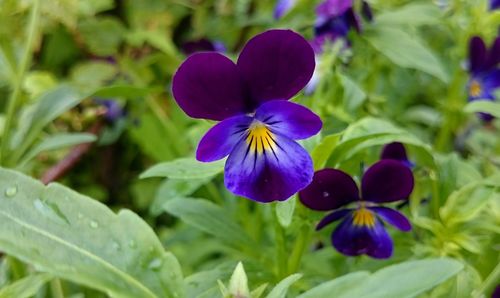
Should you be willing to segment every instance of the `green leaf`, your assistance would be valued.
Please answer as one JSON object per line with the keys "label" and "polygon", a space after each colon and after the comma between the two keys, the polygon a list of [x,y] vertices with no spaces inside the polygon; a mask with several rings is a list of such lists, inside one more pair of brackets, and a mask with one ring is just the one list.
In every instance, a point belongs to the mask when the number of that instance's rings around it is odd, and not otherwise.
{"label": "green leaf", "polygon": [[91,52],[100,56],[107,56],[116,54],[120,45],[124,38],[126,31],[122,23],[115,18],[109,17],[103,17],[99,18],[86,18],[79,24],[78,29],[82,36],[85,43]]}
{"label": "green leaf", "polygon": [[3,287],[0,291],[0,298],[26,298],[34,296],[44,284],[48,282],[52,277],[48,274],[33,274],[21,279],[16,281],[13,283]]}
{"label": "green leaf", "polygon": [[464,111],[470,113],[480,113],[478,112],[486,113],[490,114],[498,118],[500,118],[500,103],[487,100],[477,100],[469,103],[464,107]]}
{"label": "green leaf", "polygon": [[287,227],[291,224],[296,204],[296,196],[294,196],[285,201],[277,202],[276,205],[276,214],[279,222],[281,226],[286,227]]}
{"label": "green leaf", "polygon": [[287,294],[289,287],[303,276],[302,275],[297,273],[289,276],[284,279],[278,283],[266,297],[267,298],[285,298]]}
{"label": "green leaf", "polygon": [[139,97],[143,97],[147,95],[151,92],[149,89],[130,85],[115,85],[111,86],[106,86],[99,89],[94,92],[93,96],[108,98],[116,97],[133,98]]}
{"label": "green leaf", "polygon": [[241,227],[230,217],[225,209],[207,200],[201,199],[175,199],[167,201],[164,207],[165,211],[181,219],[188,224],[193,226],[222,240],[239,247],[253,244],[252,240]]}
{"label": "green leaf", "polygon": [[248,279],[244,269],[243,265],[240,261],[236,267],[231,277],[229,282],[228,293],[232,295],[232,297],[250,297],[250,291],[248,285]]}
{"label": "green leaf", "polygon": [[435,24],[439,22],[442,14],[437,5],[428,3],[413,3],[404,6],[396,10],[386,12],[376,15],[376,23],[378,24],[398,26],[417,26]]}
{"label": "green leaf", "polygon": [[176,179],[198,179],[212,177],[222,172],[224,166],[225,160],[207,163],[200,162],[192,158],[182,158],[158,164],[150,168],[141,174],[139,178],[162,177],[166,177]]}
{"label": "green leaf", "polygon": [[72,82],[75,86],[78,86],[80,90],[86,91],[87,94],[89,90],[94,90],[100,87],[105,85],[115,77],[119,71],[116,65],[101,61],[91,61],[78,64],[72,68],[71,74],[71,78]]}
{"label": "green leaf", "polygon": [[329,135],[323,138],[320,144],[315,147],[311,154],[314,164],[315,171],[316,170],[324,168],[327,162],[329,157],[336,146],[340,140],[342,134],[339,133],[335,134]]}
{"label": "green leaf", "polygon": [[445,281],[463,269],[463,265],[461,262],[447,258],[430,259],[414,261],[410,261],[386,267],[374,273],[363,282],[352,288],[341,295],[335,297],[340,298],[350,298],[354,297],[363,298],[386,298],[390,297],[405,298],[414,297],[428,290]]}
{"label": "green leaf", "polygon": [[52,135],[42,140],[41,142],[28,152],[21,163],[25,163],[35,157],[42,152],[47,151],[59,149],[80,144],[93,142],[97,139],[94,134],[86,133],[63,133],[59,134]]}
{"label": "green leaf", "polygon": [[339,78],[344,90],[343,99],[345,107],[347,111],[353,111],[363,104],[366,98],[366,94],[357,83],[347,76],[340,73],[338,73]]}
{"label": "green leaf", "polygon": [[347,291],[349,291],[363,283],[370,275],[370,273],[365,271],[358,272],[354,272],[329,281],[323,283],[317,286],[298,296],[297,298],[306,298],[329,297],[338,297]]}
{"label": "green leaf", "polygon": [[431,148],[426,144],[413,135],[406,131],[385,120],[371,117],[366,117],[350,125],[344,132],[340,141],[336,144],[328,160],[327,165],[332,166],[336,166],[340,161],[348,159],[359,152],[373,146],[378,146],[387,144],[393,142],[400,142],[411,145],[415,148],[423,160],[422,162],[434,167],[434,159],[431,153]]}
{"label": "green leaf", "polygon": [[128,210],[123,210],[116,214],[103,204],[58,184],[44,185],[36,180],[11,170],[0,169],[0,220],[2,224],[0,231],[0,250],[33,265],[40,270],[51,273],[55,276],[100,290],[113,297],[174,297],[183,295],[182,276],[177,260],[169,253],[165,252],[160,242],[152,230],[140,217]]}
{"label": "green leaf", "polygon": [[393,62],[401,67],[419,70],[434,76],[446,83],[449,80],[448,75],[441,62],[430,49],[419,40],[403,30],[393,26],[378,26],[368,29],[363,35],[370,44]]}

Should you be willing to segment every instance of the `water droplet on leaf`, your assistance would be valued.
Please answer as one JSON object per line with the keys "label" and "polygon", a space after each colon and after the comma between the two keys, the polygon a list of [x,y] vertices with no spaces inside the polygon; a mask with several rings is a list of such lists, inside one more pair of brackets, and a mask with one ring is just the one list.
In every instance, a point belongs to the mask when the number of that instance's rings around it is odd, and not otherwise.
{"label": "water droplet on leaf", "polygon": [[99,225],[96,221],[92,220],[89,222],[90,227],[94,228],[98,228],[99,226]]}
{"label": "water droplet on leaf", "polygon": [[163,262],[162,259],[158,258],[155,258],[149,262],[148,267],[149,269],[154,270],[158,270],[161,266]]}
{"label": "water droplet on leaf", "polygon": [[18,190],[17,186],[12,186],[5,189],[5,196],[10,197],[8,198],[13,197],[17,194]]}

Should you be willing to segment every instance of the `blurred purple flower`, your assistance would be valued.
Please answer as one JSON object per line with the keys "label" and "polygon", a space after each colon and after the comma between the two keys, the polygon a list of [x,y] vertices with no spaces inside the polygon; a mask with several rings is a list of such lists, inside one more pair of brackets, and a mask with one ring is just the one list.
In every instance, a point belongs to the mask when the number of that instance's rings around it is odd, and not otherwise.
{"label": "blurred purple flower", "polygon": [[[500,62],[500,36],[495,39],[490,49],[488,49],[482,38],[478,36],[475,36],[470,39],[469,46],[469,70],[468,95],[469,101],[482,100],[487,100],[491,101],[495,100],[494,91],[500,87],[500,69],[498,65]],[[490,121],[494,118],[489,114],[481,113],[480,116],[484,121]]]}
{"label": "blurred purple flower", "polygon": [[110,122],[114,122],[126,116],[126,112],[124,109],[117,101],[109,99],[95,99],[95,102],[100,105],[104,107],[105,107],[106,111],[104,113],[104,118]]}
{"label": "blurred purple flower", "polygon": [[[326,0],[317,6],[316,10],[317,18],[315,26],[315,37],[311,43],[317,54],[322,53],[322,48],[326,42],[333,42],[340,38],[347,39],[347,35],[350,30],[354,28],[357,32],[361,32],[361,22],[360,17],[354,9],[353,4],[353,0]],[[366,19],[371,21],[373,17],[370,6],[367,2],[363,1],[362,4],[362,14]]]}
{"label": "blurred purple flower", "polygon": [[499,9],[500,7],[500,0],[490,0],[490,10],[492,10]]}
{"label": "blurred purple flower", "polygon": [[226,48],[222,42],[218,41],[212,41],[208,39],[204,38],[196,40],[194,40],[183,43],[181,47],[182,50],[185,55],[190,55],[199,52],[211,52],[213,51],[222,53],[226,52]]}
{"label": "blurred purple flower", "polygon": [[278,0],[275,6],[273,15],[274,19],[278,20],[291,10],[295,5],[296,4],[296,0]]}
{"label": "blurred purple flower", "polygon": [[497,285],[492,294],[491,298],[500,298],[500,284],[498,285]]}
{"label": "blurred purple flower", "polygon": [[[412,227],[408,219],[398,211],[390,208],[379,206],[380,203],[393,202],[406,199],[412,192],[414,184],[414,179],[411,170],[400,162],[393,160],[381,160],[370,167],[362,177],[361,188],[361,193],[352,177],[342,171],[335,169],[325,169],[318,171],[314,174],[313,182],[299,193],[300,200],[304,205],[313,210],[322,211],[336,210],[323,218],[315,228],[319,230],[336,221],[342,220],[331,235],[332,244],[341,253],[350,256],[356,256],[365,254],[371,257],[381,259],[389,258],[393,251],[393,244],[391,238],[385,229],[383,221],[390,224],[402,231],[410,231]],[[351,203],[356,205],[350,208],[344,207]]]}
{"label": "blurred purple flower", "polygon": [[400,161],[401,162],[405,165],[411,169],[416,165],[413,162],[408,159],[407,155],[406,150],[403,144],[398,142],[394,142],[384,146],[382,150],[381,157],[382,160],[387,159]]}
{"label": "blurred purple flower", "polygon": [[295,140],[305,139],[320,131],[322,124],[321,119],[307,108],[287,101],[302,89],[311,78],[315,66],[314,53],[308,42],[301,35],[289,30],[270,30],[256,36],[247,43],[241,53],[236,64],[228,58],[218,53],[198,53],[187,58],[179,68],[173,78],[173,89],[174,99],[189,117],[221,121],[209,130],[201,140],[197,148],[196,157],[199,161],[209,162],[221,159],[229,155],[225,165],[225,185],[232,192],[259,202],[284,201],[311,182],[313,174],[312,160],[307,152]]}

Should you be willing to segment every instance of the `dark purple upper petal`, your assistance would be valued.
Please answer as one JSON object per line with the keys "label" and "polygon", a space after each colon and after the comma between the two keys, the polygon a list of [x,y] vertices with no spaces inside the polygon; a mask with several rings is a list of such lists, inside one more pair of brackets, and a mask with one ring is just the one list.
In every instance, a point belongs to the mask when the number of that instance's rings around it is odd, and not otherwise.
{"label": "dark purple upper petal", "polygon": [[384,147],[381,154],[381,159],[388,159],[397,160],[403,163],[407,166],[411,168],[414,167],[414,163],[409,160],[408,159],[407,155],[406,150],[403,144],[398,142],[394,142],[384,146]]}
{"label": "dark purple upper petal", "polygon": [[214,43],[209,40],[205,38],[200,39],[188,41],[183,43],[181,47],[181,48],[184,53],[184,54],[189,55],[199,52],[206,52],[217,51]]}
{"label": "dark purple upper petal", "polygon": [[316,14],[319,16],[327,18],[338,16],[342,15],[342,14],[353,6],[353,0],[325,0],[317,6],[316,10]]}
{"label": "dark purple upper petal", "polygon": [[500,36],[498,36],[494,41],[488,53],[488,56],[487,67],[491,69],[492,68],[496,67],[500,62]]}
{"label": "dark purple upper petal", "polygon": [[410,231],[412,228],[411,224],[409,221],[403,214],[396,210],[390,208],[384,207],[370,207],[371,211],[372,210],[386,222],[392,225],[402,231]]}
{"label": "dark purple upper petal", "polygon": [[269,30],[252,38],[246,45],[242,51],[238,59],[237,65],[249,89],[250,95],[255,107],[265,101],[280,99],[288,100],[303,88],[308,83],[313,73],[315,65],[314,53],[308,42],[300,35],[290,30]]}
{"label": "dark purple upper petal", "polygon": [[173,90],[174,98],[187,115],[194,118],[201,118],[215,120],[221,120],[237,114],[246,112],[247,104],[245,98],[243,82],[236,66],[230,59],[218,53],[213,52],[211,53],[198,53],[190,56],[183,62],[173,77]]}
{"label": "dark purple upper petal", "polygon": [[487,56],[487,49],[485,44],[482,38],[478,36],[475,36],[470,39],[469,46],[469,63],[470,71],[473,73],[481,72],[484,68],[486,64]]}
{"label": "dark purple upper petal", "polygon": [[268,125],[272,132],[282,135],[294,140],[304,139],[312,136],[318,133],[322,126],[321,118],[307,108],[298,104],[283,100],[277,100],[275,101],[270,101],[263,104],[258,108],[255,114],[255,119],[257,119]]}
{"label": "dark purple upper petal", "polygon": [[299,199],[304,205],[311,209],[321,211],[332,210],[355,201],[359,200],[359,192],[356,184],[352,178],[347,174],[339,170],[327,168],[314,173],[313,181],[306,188],[299,192]]}
{"label": "dark purple upper petal", "polygon": [[312,161],[307,151],[294,141],[286,137],[276,134],[269,135],[262,133],[255,134],[254,136],[250,133],[247,138],[241,140],[230,154],[225,166],[225,184],[228,189],[234,193],[251,199],[260,202],[282,201],[287,199],[298,191],[305,187],[311,182],[313,174],[313,168]]}
{"label": "dark purple upper petal", "polygon": [[246,132],[246,131],[253,120],[253,118],[245,115],[237,115],[224,120],[217,124],[208,131],[199,142],[196,154],[197,161],[209,162],[221,159],[230,154],[230,153],[238,142],[242,139]]}
{"label": "dark purple upper petal", "polygon": [[493,10],[500,8],[500,0],[490,0],[490,9]]}
{"label": "dark purple upper petal", "polygon": [[341,219],[352,212],[354,210],[352,209],[339,209],[341,210],[336,210],[326,216],[317,224],[316,229],[318,231],[320,230],[331,223]]}
{"label": "dark purple upper petal", "polygon": [[373,226],[357,225],[353,223],[353,213],[345,218],[339,225],[332,234],[332,245],[341,253],[350,256],[358,256],[364,254],[368,255],[374,258],[383,259],[388,258],[392,255],[393,249],[392,240],[382,224],[378,219],[375,219]]}
{"label": "dark purple upper petal", "polygon": [[377,202],[391,202],[406,199],[412,192],[414,184],[414,180],[412,172],[409,168],[402,163],[394,160],[381,160],[370,167],[363,176],[361,186],[362,196],[363,200]]}

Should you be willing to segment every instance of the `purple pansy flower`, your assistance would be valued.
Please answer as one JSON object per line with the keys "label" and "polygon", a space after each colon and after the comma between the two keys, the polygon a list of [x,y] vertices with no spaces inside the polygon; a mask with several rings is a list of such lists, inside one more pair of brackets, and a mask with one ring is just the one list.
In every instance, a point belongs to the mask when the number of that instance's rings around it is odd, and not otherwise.
{"label": "purple pansy flower", "polygon": [[279,19],[287,13],[295,6],[296,2],[296,0],[278,0],[275,6],[273,15],[274,19],[278,20]]}
{"label": "purple pansy flower", "polygon": [[[346,39],[349,31],[353,28],[360,33],[361,29],[361,24],[360,17],[353,8],[353,0],[326,0],[319,4],[316,9],[317,19],[314,29],[315,31],[315,37],[311,43],[316,53],[321,53],[323,47],[326,42],[333,42],[340,38]],[[371,21],[373,17],[369,4],[364,1],[362,3],[362,13],[365,18]]]}
{"label": "purple pansy flower", "polygon": [[124,109],[117,101],[109,99],[95,99],[95,102],[100,105],[104,107],[105,107],[106,111],[104,113],[104,118],[110,122],[114,122],[126,116],[126,112]]}
{"label": "purple pansy flower", "polygon": [[[385,229],[384,221],[403,231],[411,231],[411,225],[407,218],[399,212],[390,208],[379,206],[380,203],[393,202],[406,199],[413,190],[414,180],[411,170],[400,162],[393,160],[382,160],[369,167],[362,178],[360,192],[352,177],[340,170],[327,168],[316,172],[312,183],[299,193],[300,201],[308,208],[319,211],[335,210],[320,221],[316,228],[318,230],[337,220],[342,220],[331,235],[332,244],[340,252],[349,256],[356,256],[365,254],[371,257],[380,259],[389,258],[394,250],[392,240]],[[347,205],[353,202],[354,206],[350,208],[343,208]]]}
{"label": "purple pansy flower", "polygon": [[204,38],[201,39],[188,41],[183,43],[181,47],[183,53],[187,55],[190,55],[199,52],[211,52],[213,51],[222,53],[226,52],[226,48],[222,42],[218,41],[212,41],[208,39]]}
{"label": "purple pansy flower", "polygon": [[500,0],[490,0],[490,10],[492,10],[499,9],[500,7]]}
{"label": "purple pansy flower", "polygon": [[173,93],[176,101],[186,114],[192,117],[221,121],[209,130],[201,140],[197,148],[196,157],[199,161],[210,162],[229,156],[225,165],[225,186],[234,193],[261,202],[268,202],[285,200],[310,183],[313,175],[312,161],[308,153],[295,140],[305,139],[318,133],[322,125],[321,119],[305,107],[288,101],[304,87],[311,77],[315,66],[314,53],[308,42],[301,35],[289,30],[270,30],[256,36],[247,43],[239,56],[237,63],[218,53],[198,53],[187,58],[177,71],[173,79]]}
{"label": "purple pansy flower", "polygon": [[[469,70],[470,76],[468,84],[468,91],[469,101],[480,100],[495,100],[494,91],[500,87],[500,69],[498,65],[500,62],[500,37],[497,37],[490,49],[487,48],[482,38],[477,36],[471,38],[469,45]],[[481,113],[480,115],[483,120],[488,121],[492,120],[494,117],[488,114]]]}
{"label": "purple pansy flower", "polygon": [[408,159],[407,155],[406,150],[403,144],[399,142],[394,142],[384,146],[382,150],[381,157],[382,160],[387,159],[400,161],[401,162],[405,165],[410,168],[412,168],[416,165],[413,162]]}

